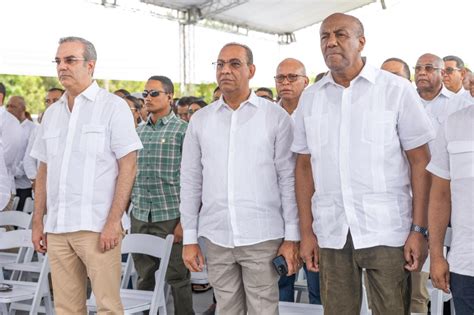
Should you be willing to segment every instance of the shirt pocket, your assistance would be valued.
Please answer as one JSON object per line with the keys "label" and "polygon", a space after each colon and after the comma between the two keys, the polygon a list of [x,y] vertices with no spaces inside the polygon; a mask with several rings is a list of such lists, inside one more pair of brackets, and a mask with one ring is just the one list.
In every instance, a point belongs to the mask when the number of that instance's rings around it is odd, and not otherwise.
{"label": "shirt pocket", "polygon": [[329,132],[328,127],[328,112],[319,116],[315,115],[308,117],[304,118],[306,137],[307,137],[308,147],[313,154],[313,151],[327,144],[328,142],[328,136]]}
{"label": "shirt pocket", "polygon": [[382,144],[390,144],[393,140],[396,133],[396,116],[394,111],[366,111],[363,116],[362,127],[362,140],[367,143]]}
{"label": "shirt pocket", "polygon": [[336,220],[336,207],[333,198],[329,196],[317,196],[314,201],[316,207],[313,207],[313,213],[315,229],[316,234],[320,237],[329,237],[332,235],[337,235],[338,229],[342,223]]}
{"label": "shirt pocket", "polygon": [[474,177],[474,141],[452,141],[447,144],[447,149],[449,153],[450,161],[450,171],[451,179],[455,179],[470,178]]}
{"label": "shirt pocket", "polygon": [[48,158],[57,156],[58,151],[59,147],[60,129],[56,129],[52,130],[48,130],[44,133],[42,138],[45,142],[47,151],[46,154]]}
{"label": "shirt pocket", "polygon": [[385,233],[398,230],[401,228],[402,224],[401,212],[397,196],[383,193],[384,194],[367,194],[363,196],[363,208],[365,216],[366,226],[367,230],[371,232],[381,233]]}
{"label": "shirt pocket", "polygon": [[90,152],[94,152],[100,154],[104,152],[105,140],[105,133],[106,129],[105,125],[95,125],[89,124],[82,126],[80,144],[80,152],[83,153]]}

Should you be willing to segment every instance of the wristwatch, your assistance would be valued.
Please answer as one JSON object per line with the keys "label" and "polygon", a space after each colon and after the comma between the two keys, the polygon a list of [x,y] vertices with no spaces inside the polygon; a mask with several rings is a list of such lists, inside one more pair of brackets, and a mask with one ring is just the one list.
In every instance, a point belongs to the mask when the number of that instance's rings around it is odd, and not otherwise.
{"label": "wristwatch", "polygon": [[417,232],[422,234],[427,240],[429,236],[428,229],[415,224],[412,224],[410,230],[411,231]]}

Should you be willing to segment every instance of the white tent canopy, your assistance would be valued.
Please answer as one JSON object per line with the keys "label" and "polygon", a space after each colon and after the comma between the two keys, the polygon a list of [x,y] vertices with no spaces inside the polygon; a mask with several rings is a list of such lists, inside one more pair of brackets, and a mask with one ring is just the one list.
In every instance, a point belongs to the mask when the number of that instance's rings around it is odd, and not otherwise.
{"label": "white tent canopy", "polygon": [[[213,81],[213,75],[210,63],[218,51],[206,51],[206,64],[209,68],[197,75],[193,65],[201,62],[202,50],[195,51],[197,44],[215,37],[210,45],[222,42],[223,32],[197,26],[198,30],[183,25],[190,22],[192,18],[189,14],[199,14],[199,24],[219,22],[244,28],[251,31],[256,30],[274,34],[286,34],[318,22],[332,12],[350,10],[375,0],[353,0],[349,1],[317,0],[282,1],[268,0],[182,0],[168,1],[146,0],[7,0],[0,2],[0,10],[3,14],[0,20],[0,28],[4,30],[3,44],[0,53],[0,73],[11,74],[55,76],[55,68],[50,62],[54,57],[58,38],[71,35],[80,36],[91,40],[96,46],[98,53],[98,62],[95,74],[96,78],[139,80],[145,80],[150,74],[159,73],[168,75],[175,81],[183,81],[183,72],[179,69],[186,69],[187,74],[186,82]],[[261,36],[265,38],[265,46],[272,51],[278,50],[277,37],[263,34],[250,37],[229,33],[225,41],[241,41],[253,46],[262,45]],[[184,40],[181,35],[186,27],[187,36]]]}
{"label": "white tent canopy", "polygon": [[[180,11],[144,3],[139,0],[5,0],[0,2],[2,36],[0,50],[0,73],[9,74],[56,76],[55,67],[51,62],[54,58],[59,38],[72,35],[86,38],[94,43],[98,52],[98,61],[95,73],[95,78],[144,81],[151,75],[159,74],[168,76],[175,82],[181,82],[180,34],[181,28],[175,19],[187,21]],[[189,29],[188,39],[194,41],[194,48],[189,54],[190,61],[195,67],[189,71],[189,82],[215,82],[215,72],[211,64],[216,58],[220,48],[226,43],[233,41],[241,42],[252,48],[257,71],[251,86],[273,86],[276,66],[283,58],[292,57],[300,59],[305,65],[310,76],[326,70],[319,46],[318,25],[300,28],[318,21],[334,11],[346,10],[346,4],[363,5],[355,0],[291,0],[285,1],[271,0],[239,0],[240,5],[207,17]],[[449,6],[456,9],[456,14],[447,14],[443,9],[448,2],[444,0],[385,0],[388,9],[383,11],[380,3],[372,3],[350,12],[364,23],[367,41],[363,54],[368,57],[368,62],[377,66],[386,58],[397,57],[404,59],[412,67],[420,55],[427,52],[434,53],[442,57],[450,54],[461,56],[469,67],[473,67],[474,47],[466,37],[471,27],[474,4],[473,0],[450,0]],[[225,22],[231,25],[238,22],[234,18],[264,21],[259,15],[266,12],[270,16],[265,29],[268,33],[278,33],[283,30],[278,28],[288,23],[286,18],[294,15],[294,23],[283,31],[296,33],[297,41],[289,45],[278,45],[277,35],[250,31],[251,26],[247,24],[248,36],[225,32],[201,26],[229,17]],[[195,5],[204,5],[204,0],[166,0],[156,4],[187,4],[189,10],[197,10]],[[301,21],[304,12],[308,13],[306,17],[313,17],[313,10],[321,13],[312,20]],[[232,3],[238,0],[212,0],[207,4]],[[201,16],[212,10],[202,7]],[[262,25],[252,25],[253,28],[263,29]],[[339,5],[332,8],[324,5]],[[218,26],[226,30],[225,25]]]}
{"label": "white tent canopy", "polygon": [[217,21],[228,24],[244,27],[251,30],[280,35],[288,34],[317,23],[321,21],[330,14],[334,12],[345,12],[353,10],[369,3],[375,2],[375,0],[301,0],[295,1],[273,0],[155,0],[141,0],[142,2],[181,11],[189,12],[188,18],[192,21],[202,19]]}

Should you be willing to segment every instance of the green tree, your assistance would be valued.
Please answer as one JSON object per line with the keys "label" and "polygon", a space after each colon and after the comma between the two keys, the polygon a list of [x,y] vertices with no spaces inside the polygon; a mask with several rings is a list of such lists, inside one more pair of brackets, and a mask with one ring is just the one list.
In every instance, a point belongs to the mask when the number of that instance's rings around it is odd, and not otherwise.
{"label": "green tree", "polygon": [[[0,74],[0,82],[5,84],[7,96],[5,102],[6,103],[9,97],[15,95],[23,96],[27,104],[27,110],[32,114],[38,114],[44,111],[45,107],[44,100],[47,90],[54,87],[62,87],[56,77],[25,76],[21,75],[14,75]],[[119,89],[125,89],[131,93],[143,91],[145,82],[141,81],[111,80],[97,80],[98,85],[112,92]],[[190,92],[185,94],[204,98],[203,99],[209,103],[212,101],[212,93],[216,86],[216,83],[203,83],[190,85],[185,89]],[[180,97],[185,96],[180,89],[180,84],[175,82],[175,97]]]}

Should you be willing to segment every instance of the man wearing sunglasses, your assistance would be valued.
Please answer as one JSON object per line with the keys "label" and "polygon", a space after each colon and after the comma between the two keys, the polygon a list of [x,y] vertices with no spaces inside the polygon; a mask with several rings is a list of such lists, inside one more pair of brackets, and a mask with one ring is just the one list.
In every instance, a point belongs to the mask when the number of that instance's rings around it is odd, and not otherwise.
{"label": "man wearing sunglasses", "polygon": [[[180,315],[188,315],[193,314],[192,297],[190,278],[190,273],[184,265],[182,257],[182,229],[180,221],[179,204],[180,169],[182,146],[187,126],[186,122],[176,116],[171,107],[173,99],[174,89],[172,81],[167,76],[151,76],[146,83],[143,95],[149,116],[145,124],[137,128],[137,132],[145,148],[138,153],[137,173],[132,193],[133,210],[131,216],[131,232],[154,235],[164,238],[169,234],[174,234],[174,242],[166,275],[166,281],[170,286],[173,297],[175,314]],[[155,286],[155,273],[159,266],[159,260],[150,256],[137,254],[133,257],[138,276],[138,289],[152,291]]]}
{"label": "man wearing sunglasses", "polygon": [[454,107],[450,106],[450,103],[454,95],[454,93],[448,90],[443,84],[444,64],[441,58],[433,54],[427,53],[418,58],[415,68],[415,82],[419,96],[429,116],[436,131],[445,120],[449,114],[453,113]]}
{"label": "man wearing sunglasses", "polygon": [[463,93],[465,92],[463,88],[463,82],[466,72],[463,60],[459,57],[451,55],[443,58],[444,64],[443,82],[446,88],[452,92],[456,94]]}
{"label": "man wearing sunglasses", "polygon": [[[120,296],[121,256],[121,243],[124,231],[121,220],[128,205],[136,171],[136,151],[143,148],[135,130],[132,113],[123,99],[99,87],[93,76],[97,58],[95,47],[91,42],[79,37],[61,37],[54,62],[60,83],[64,86],[65,92],[58,101],[51,105],[45,113],[30,155],[40,161],[36,179],[36,191],[32,230],[32,240],[38,252],[48,253],[51,269],[55,307],[57,315],[86,314],[87,276],[91,280],[93,292],[96,298],[98,313],[124,314]],[[42,221],[47,208],[47,218],[44,226]]]}
{"label": "man wearing sunglasses", "polygon": [[298,219],[294,191],[294,157],[289,149],[292,139],[292,127],[291,118],[282,108],[263,98],[257,96],[248,86],[256,71],[250,47],[236,43],[229,43],[222,48],[215,64],[217,81],[223,95],[220,99],[196,112],[190,121],[184,142],[181,179],[181,200],[180,209],[184,233],[184,243],[183,258],[187,267],[194,272],[202,271],[204,260],[197,238],[203,236],[207,252],[206,256],[209,280],[214,289],[217,302],[217,313],[229,315],[246,314],[254,315],[265,314],[278,315],[278,275],[271,262],[276,256],[283,255],[288,266],[288,275],[294,274],[298,268],[297,242],[299,238]]}

